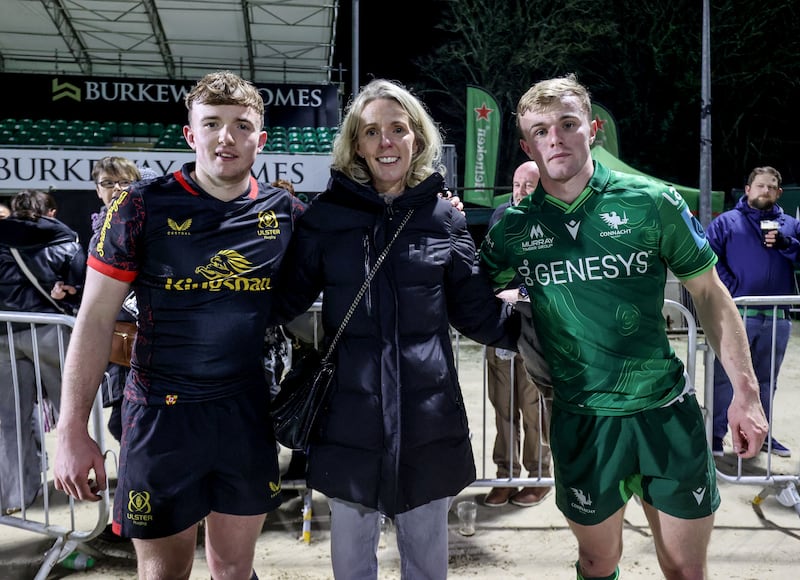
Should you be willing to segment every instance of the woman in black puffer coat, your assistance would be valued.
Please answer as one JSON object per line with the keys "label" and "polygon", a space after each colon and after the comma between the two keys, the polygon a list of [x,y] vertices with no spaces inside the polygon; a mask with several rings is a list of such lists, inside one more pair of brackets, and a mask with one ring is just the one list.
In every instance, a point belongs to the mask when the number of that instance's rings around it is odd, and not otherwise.
{"label": "woman in black puffer coat", "polygon": [[[20,312],[63,313],[72,314],[77,310],[86,270],[86,255],[75,232],[54,217],[55,205],[48,193],[26,190],[13,197],[11,216],[0,221],[0,310]],[[35,499],[40,487],[40,459],[33,419],[36,397],[35,356],[32,333],[28,324],[13,324],[14,357],[12,361],[8,335],[4,323],[0,336],[0,482],[1,504],[7,509],[15,510],[29,504]],[[54,325],[38,326],[36,334],[38,359],[42,385],[49,403],[44,409],[59,410],[61,391],[61,369],[58,327]],[[77,292],[60,301],[60,310],[34,286],[12,255],[11,248],[17,249],[22,260],[46,293],[52,288],[57,280],[73,285]],[[22,482],[19,477],[20,468],[17,447],[17,427],[12,365],[16,367],[16,376],[18,381],[22,439],[19,444],[22,458]]]}
{"label": "woman in black puffer coat", "polygon": [[328,401],[310,445],[308,459],[308,485],[331,498],[333,571],[336,579],[376,578],[380,513],[395,519],[404,578],[442,579],[447,575],[447,515],[451,499],[476,478],[466,413],[451,346],[450,325],[476,341],[515,349],[518,321],[493,294],[490,284],[476,269],[476,250],[462,213],[439,195],[446,189],[440,169],[441,135],[422,104],[405,89],[394,83],[377,79],[366,86],[350,106],[334,144],[332,177],[327,190],[315,199],[300,221],[284,262],[282,315],[291,318],[307,309],[322,290],[324,336],[333,337],[371,267],[406,215],[413,211],[345,330],[333,356],[337,366]]}

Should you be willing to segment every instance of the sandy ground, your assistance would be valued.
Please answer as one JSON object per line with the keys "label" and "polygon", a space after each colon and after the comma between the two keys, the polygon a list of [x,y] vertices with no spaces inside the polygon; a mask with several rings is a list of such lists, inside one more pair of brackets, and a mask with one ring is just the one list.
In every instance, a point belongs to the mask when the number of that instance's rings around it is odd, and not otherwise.
{"label": "sandy ground", "polygon": [[[774,580],[800,577],[800,516],[793,508],[780,505],[766,474],[800,474],[800,389],[800,336],[793,337],[779,380],[774,423],[776,438],[794,450],[794,457],[785,459],[763,454],[739,466],[730,454],[718,460],[722,505],[717,515],[709,552],[709,578],[740,580]],[[468,404],[480,482],[462,492],[453,503],[472,498],[478,502],[477,532],[469,538],[458,534],[458,519],[453,508],[450,519],[450,579],[539,579],[574,580],[577,546],[551,495],[539,506],[527,508],[510,505],[500,508],[487,508],[480,503],[491,484],[495,466],[483,460],[494,436],[492,409],[484,406],[481,347],[464,341],[459,358],[459,370]],[[313,492],[310,542],[302,540],[302,498],[294,497],[269,516],[257,546],[255,568],[261,579],[311,580],[332,578],[329,562],[330,519],[326,498]],[[0,579],[33,578],[52,539],[3,525],[0,529]],[[661,578],[647,522],[638,503],[629,503],[623,535],[625,552],[621,564],[622,578]],[[112,545],[93,540],[89,546],[99,559],[95,566],[86,572],[75,572],[56,566],[47,579],[72,576],[95,580],[136,579],[135,558],[128,544]],[[399,560],[393,531],[389,528],[379,550],[381,580],[400,579]],[[210,576],[199,545],[191,578],[207,580]],[[687,351],[686,337],[673,338],[676,350],[683,357]],[[695,377],[703,377],[702,357],[698,357]],[[764,498],[754,503],[755,497],[764,490]],[[282,461],[288,461],[288,453],[281,453]],[[728,481],[741,473],[739,482]],[[795,324],[795,335],[800,334],[800,325]]]}

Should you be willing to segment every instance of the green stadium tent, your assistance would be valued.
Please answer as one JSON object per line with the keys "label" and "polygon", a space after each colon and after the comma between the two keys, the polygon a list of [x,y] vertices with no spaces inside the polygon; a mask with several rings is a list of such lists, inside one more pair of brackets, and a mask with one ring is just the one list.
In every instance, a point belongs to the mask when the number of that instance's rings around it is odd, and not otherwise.
{"label": "green stadium tent", "polygon": [[[593,158],[599,161],[607,167],[614,170],[633,175],[639,175],[660,181],[674,187],[686,201],[693,214],[697,217],[699,209],[699,201],[700,191],[697,189],[669,182],[660,178],[656,178],[636,169],[620,160],[601,146],[594,146],[591,151]],[[712,191],[712,198],[711,203],[712,215],[715,216],[724,211],[724,192],[720,191]]]}

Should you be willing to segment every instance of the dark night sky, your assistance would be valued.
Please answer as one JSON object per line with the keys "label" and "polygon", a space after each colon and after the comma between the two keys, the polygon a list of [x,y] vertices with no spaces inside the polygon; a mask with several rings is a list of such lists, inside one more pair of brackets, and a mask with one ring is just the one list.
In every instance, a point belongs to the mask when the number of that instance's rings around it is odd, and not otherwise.
{"label": "dark night sky", "polygon": [[[412,60],[428,51],[428,40],[433,35],[436,17],[428,0],[406,0],[400,4],[389,5],[371,0],[361,0],[359,4],[360,10],[360,81],[362,85],[375,77],[387,78],[407,83],[411,82],[414,70]],[[351,85],[352,11],[352,0],[341,0],[339,10],[333,63],[346,69],[344,75],[345,91],[349,96]],[[338,76],[334,73],[333,80],[338,81]]]}

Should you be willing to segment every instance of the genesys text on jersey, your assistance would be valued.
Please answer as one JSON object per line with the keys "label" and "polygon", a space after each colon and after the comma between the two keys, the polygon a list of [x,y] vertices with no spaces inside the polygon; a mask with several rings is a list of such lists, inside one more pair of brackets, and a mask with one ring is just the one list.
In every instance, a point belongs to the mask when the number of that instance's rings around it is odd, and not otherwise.
{"label": "genesys text on jersey", "polygon": [[[52,187],[58,190],[95,190],[90,174],[94,163],[103,157],[112,154],[121,154],[135,162],[138,166],[151,168],[161,175],[177,171],[183,164],[195,160],[194,152],[162,151],[52,150],[3,149],[0,153],[0,190],[17,191],[23,189],[47,189]],[[319,192],[325,190],[330,173],[330,155],[286,155],[261,153],[256,160],[252,172],[257,181],[267,183],[277,179],[291,180],[298,192]]]}
{"label": "genesys text on jersey", "polygon": [[573,260],[560,260],[543,263],[537,263],[531,266],[527,259],[517,268],[517,272],[524,281],[525,285],[530,286],[534,284],[547,285],[567,284],[575,282],[597,281],[624,277],[639,276],[647,272],[649,265],[649,259],[650,253],[646,251],[638,251],[626,256],[619,254],[585,257]]}

